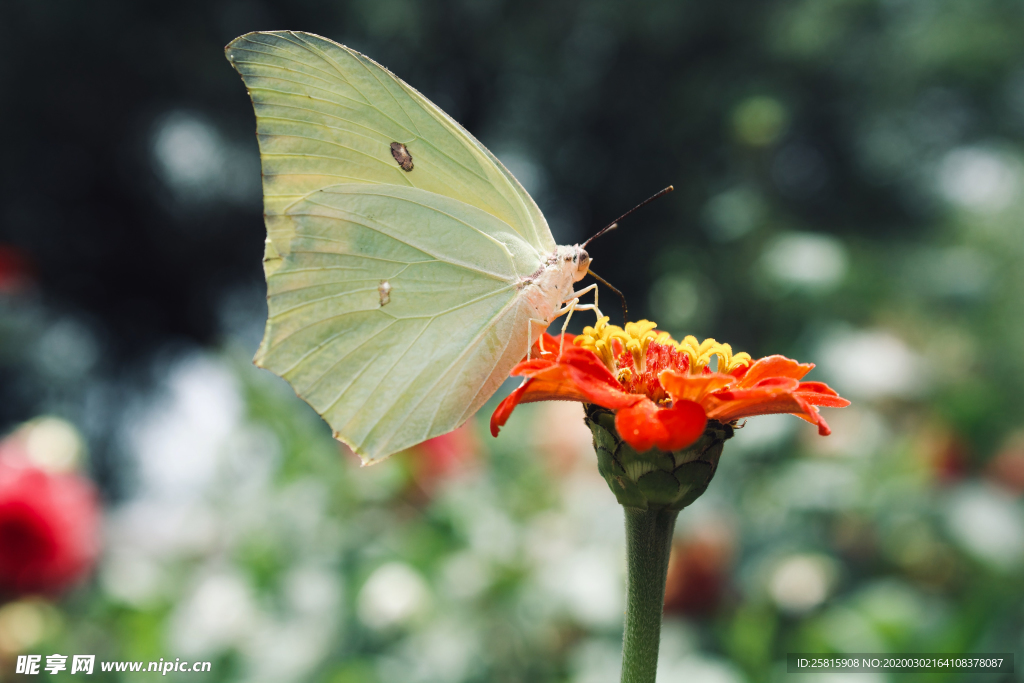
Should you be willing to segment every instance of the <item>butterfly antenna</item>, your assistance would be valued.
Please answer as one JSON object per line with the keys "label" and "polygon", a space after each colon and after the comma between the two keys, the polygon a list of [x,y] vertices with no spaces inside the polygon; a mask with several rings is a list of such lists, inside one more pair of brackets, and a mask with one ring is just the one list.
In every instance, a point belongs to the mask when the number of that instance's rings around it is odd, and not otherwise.
{"label": "butterfly antenna", "polygon": [[594,235],[588,239],[580,246],[584,248],[592,241],[598,237],[617,228],[620,221],[627,217],[636,211],[654,200],[663,196],[673,191],[674,187],[671,185],[664,189],[637,205],[608,225],[603,228]]}
{"label": "butterfly antenna", "polygon": [[627,303],[624,294],[604,279],[588,268],[588,273],[599,282],[616,294],[617,294],[621,301],[623,314],[623,319],[624,323],[629,321]]}

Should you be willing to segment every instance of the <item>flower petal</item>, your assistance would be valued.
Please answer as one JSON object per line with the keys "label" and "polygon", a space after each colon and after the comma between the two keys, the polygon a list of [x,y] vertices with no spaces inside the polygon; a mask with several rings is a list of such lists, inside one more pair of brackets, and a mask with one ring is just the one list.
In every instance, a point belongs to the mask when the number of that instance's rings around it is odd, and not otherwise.
{"label": "flower petal", "polygon": [[538,386],[530,392],[551,392],[558,397],[524,399],[520,402],[530,402],[538,400],[578,400],[597,404],[610,409],[616,409],[633,404],[642,397],[624,391],[621,385],[593,352],[575,347],[571,350],[566,348],[560,360],[535,359],[522,362],[513,369],[510,374],[556,386],[542,388]]}
{"label": "flower petal", "polygon": [[658,417],[669,432],[669,439],[658,445],[663,450],[669,451],[683,449],[698,440],[704,432],[707,422],[707,417],[704,410],[698,402],[684,400],[675,402],[671,408],[659,410]]}
{"label": "flower petal", "polygon": [[[558,339],[546,334],[545,348],[550,351],[543,356],[519,363],[512,371],[512,375],[526,377],[524,383],[502,401],[492,415],[490,425],[492,435],[496,436],[518,404],[548,400],[563,400],[593,403],[614,410],[628,407],[641,400],[642,396],[625,392],[597,355],[590,351],[578,347],[566,345],[559,357],[557,350],[559,343]],[[534,347],[539,352],[539,344]]]}
{"label": "flower petal", "polygon": [[615,417],[616,430],[623,439],[638,452],[644,452],[654,447],[657,442],[666,438],[667,434],[666,428],[654,417],[658,410],[657,406],[651,401],[645,398],[631,407],[618,411]]}
{"label": "flower petal", "polygon": [[662,386],[675,402],[680,401],[691,401],[700,402],[708,394],[730,385],[736,382],[736,378],[732,375],[717,373],[701,375],[692,375],[669,369],[662,372],[659,376],[659,380]]}
{"label": "flower petal", "polygon": [[839,396],[838,393],[823,383],[817,382],[801,382],[798,389],[795,393],[800,396],[811,405],[829,407],[845,407],[850,405],[850,401]]}
{"label": "flower petal", "polygon": [[798,380],[802,379],[815,365],[810,363],[804,364],[780,355],[773,355],[759,359],[751,366],[744,373],[737,386],[746,387],[752,386],[764,379],[772,377],[786,377]]}
{"label": "flower petal", "polygon": [[556,400],[581,401],[585,400],[568,385],[542,380],[526,379],[520,386],[500,402],[498,406],[492,414],[490,421],[490,429],[492,436],[497,436],[502,426],[506,423],[516,406],[522,403],[528,403],[546,400]]}
{"label": "flower petal", "polygon": [[670,408],[660,408],[648,399],[644,398],[632,406],[618,411],[615,419],[616,429],[623,440],[636,450],[642,452],[654,447],[664,451],[678,450],[689,446],[703,434],[708,419],[699,403],[691,401],[679,401]]}
{"label": "flower petal", "polygon": [[787,385],[782,382],[772,383],[750,389],[726,390],[709,397],[710,406],[706,405],[708,417],[725,422],[758,415],[786,413],[795,415],[818,426],[820,435],[827,435],[831,432],[824,419],[816,408],[803,396],[794,390],[797,384],[795,380],[789,380],[793,385]]}

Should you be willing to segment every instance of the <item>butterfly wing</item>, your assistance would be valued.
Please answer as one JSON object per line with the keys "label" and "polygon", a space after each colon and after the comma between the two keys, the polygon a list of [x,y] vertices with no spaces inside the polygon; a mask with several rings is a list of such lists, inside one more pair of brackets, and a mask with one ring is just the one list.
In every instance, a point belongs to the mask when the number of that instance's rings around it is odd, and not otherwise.
{"label": "butterfly wing", "polygon": [[[243,77],[256,111],[262,162],[265,209],[268,215],[281,214],[291,203],[324,186],[352,182],[415,187],[468,203],[505,222],[542,253],[548,254],[556,247],[544,217],[520,184],[483,145],[421,94],[364,55],[316,35],[299,32],[250,33],[233,40],[226,48],[227,58]],[[412,171],[405,171],[392,154],[392,143],[404,144],[411,156]],[[268,235],[278,251],[287,243],[288,233]]]}
{"label": "butterfly wing", "polygon": [[267,239],[265,266],[268,283],[269,322],[255,363],[282,376],[334,429],[368,463],[459,426],[494,392],[525,351],[532,309],[521,293],[519,280],[537,269],[555,244],[535,203],[505,168],[476,140],[421,95],[368,58],[325,39],[303,33],[257,33],[238,38],[227,47],[228,58],[241,73],[254,102],[263,168]]}

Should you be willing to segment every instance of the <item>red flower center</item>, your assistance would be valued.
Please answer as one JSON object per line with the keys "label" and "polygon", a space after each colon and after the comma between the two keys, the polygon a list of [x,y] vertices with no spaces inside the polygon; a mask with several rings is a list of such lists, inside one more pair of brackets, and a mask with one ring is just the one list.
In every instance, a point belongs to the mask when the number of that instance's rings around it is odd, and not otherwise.
{"label": "red flower center", "polygon": [[616,359],[619,370],[617,378],[627,392],[645,395],[658,404],[670,402],[671,398],[662,386],[659,377],[661,372],[668,369],[686,373],[690,366],[690,360],[688,355],[677,350],[674,346],[666,345],[651,341],[648,346],[646,353],[641,360],[641,368],[636,368],[634,354],[624,350],[618,354]]}

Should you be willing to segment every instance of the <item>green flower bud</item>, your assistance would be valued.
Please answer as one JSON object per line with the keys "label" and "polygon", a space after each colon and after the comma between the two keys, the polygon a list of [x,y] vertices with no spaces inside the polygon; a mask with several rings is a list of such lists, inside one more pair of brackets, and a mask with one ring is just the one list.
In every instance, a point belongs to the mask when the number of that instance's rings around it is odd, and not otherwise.
{"label": "green flower bud", "polygon": [[716,471],[725,441],[734,435],[733,426],[710,419],[702,436],[688,448],[667,452],[653,448],[640,454],[621,438],[615,429],[614,412],[593,404],[586,404],[586,421],[593,435],[599,470],[620,504],[626,507],[643,509],[656,508],[679,510],[689,505],[704,493]]}

